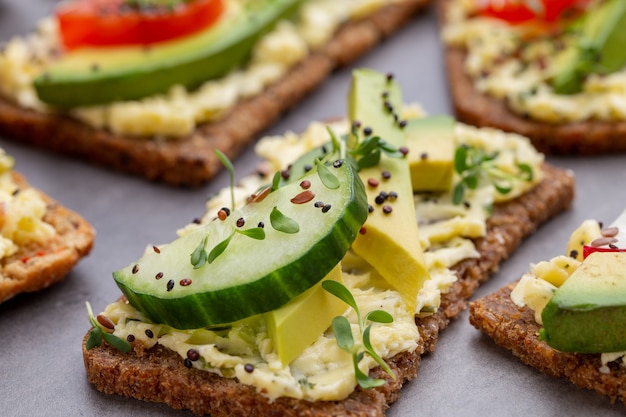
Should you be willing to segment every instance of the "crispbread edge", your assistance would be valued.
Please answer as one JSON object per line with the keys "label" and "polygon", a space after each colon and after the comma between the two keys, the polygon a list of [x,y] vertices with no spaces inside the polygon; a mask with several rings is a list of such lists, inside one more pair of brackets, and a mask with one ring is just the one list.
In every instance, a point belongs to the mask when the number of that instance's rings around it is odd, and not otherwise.
{"label": "crispbread edge", "polygon": [[[484,94],[476,90],[472,78],[464,71],[466,51],[462,48],[444,44],[444,56],[450,93],[457,120],[479,127],[490,127],[527,136],[538,150],[545,153],[558,154],[590,155],[614,152],[626,152],[626,121],[586,121],[557,124],[543,123],[514,113],[505,102]],[[452,0],[437,0],[439,21],[445,26],[446,7]]]}
{"label": "crispbread edge", "polygon": [[[86,220],[76,213],[64,207],[41,191],[36,190],[46,203],[46,212],[43,220],[52,225],[58,234],[52,241],[41,244],[33,244],[19,248],[17,253],[0,261],[1,274],[0,279],[0,302],[6,301],[20,293],[37,291],[47,287],[65,278],[82,257],[87,256],[92,248],[96,232]],[[31,188],[23,176],[14,171],[13,176],[20,189]]]}
{"label": "crispbread edge", "polygon": [[424,9],[432,0],[405,0],[385,6],[368,17],[347,23],[341,27],[329,43],[314,52],[288,72],[281,80],[265,89],[262,93],[240,102],[220,120],[199,125],[192,134],[171,141],[157,140],[114,134],[108,131],[93,128],[75,119],[55,113],[46,114],[22,108],[0,97],[0,135],[47,150],[68,155],[119,171],[175,186],[197,187],[203,185],[217,174],[222,165],[213,152],[216,147],[233,160],[251,141],[320,84],[335,70],[352,62],[406,24],[418,12]]}
{"label": "crispbread edge", "polygon": [[523,362],[550,376],[567,379],[579,387],[594,391],[599,394],[610,398],[611,402],[619,401],[626,404],[626,368],[619,366],[610,366],[610,373],[603,373],[598,369],[602,366],[599,355],[565,353],[556,351],[538,338],[540,327],[535,321],[534,313],[530,308],[518,308],[511,299],[510,294],[517,283],[512,283],[489,295],[470,303],[470,322],[473,326],[487,334],[499,345],[509,350]]}
{"label": "crispbread edge", "polygon": [[442,298],[441,308],[432,316],[416,320],[421,336],[417,350],[399,354],[388,360],[398,379],[393,380],[379,368],[372,370],[372,376],[387,379],[384,386],[367,390],[357,389],[344,401],[314,402],[284,398],[271,402],[252,387],[196,369],[187,369],[177,354],[158,345],[144,351],[139,343],[135,343],[136,352],[122,353],[106,345],[87,350],[85,346],[87,335],[83,341],[83,356],[89,382],[104,393],[122,395],[142,400],[165,403],[176,409],[188,409],[199,415],[210,414],[214,417],[243,416],[384,416],[385,410],[398,398],[402,385],[416,377],[422,354],[434,351],[439,334],[466,306],[466,300],[482,282],[486,280],[528,235],[548,219],[569,208],[574,196],[574,180],[573,173],[544,164],[545,178],[538,186],[518,199],[497,205],[487,224],[487,236],[474,241],[482,257],[463,261],[454,267],[459,279]]}

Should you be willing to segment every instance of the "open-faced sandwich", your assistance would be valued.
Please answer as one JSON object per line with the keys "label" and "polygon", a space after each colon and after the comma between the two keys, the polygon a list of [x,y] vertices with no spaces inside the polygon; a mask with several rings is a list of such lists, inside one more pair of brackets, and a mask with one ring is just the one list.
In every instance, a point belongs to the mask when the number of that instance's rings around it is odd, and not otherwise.
{"label": "open-faced sandwich", "polygon": [[76,213],[64,207],[39,190],[30,186],[24,177],[14,170],[14,159],[0,149],[0,303],[5,301],[21,293],[38,291],[64,279],[81,258],[88,255],[92,247],[95,233],[90,224]]}
{"label": "open-faced sandwich", "polygon": [[335,69],[353,61],[397,30],[428,4],[427,0],[72,0],[60,3],[54,16],[43,20],[34,34],[12,39],[0,53],[0,134],[35,146],[70,155],[118,170],[175,185],[198,186],[210,180],[221,166],[212,150],[218,149],[231,158],[235,157],[252,139],[323,81]]}
{"label": "open-faced sandwich", "polygon": [[349,119],[330,123],[312,123],[305,133],[263,138],[255,150],[264,160],[257,174],[245,177],[237,187],[227,188],[208,201],[204,218],[179,230],[180,238],[166,245],[150,246],[143,257],[112,275],[125,296],[95,315],[88,306],[91,328],[82,342],[88,380],[100,391],[151,401],[214,416],[381,416],[398,395],[403,384],[416,376],[422,354],[433,351],[440,332],[465,308],[465,301],[538,225],[571,206],[575,181],[571,172],[549,166],[526,138],[489,129],[480,129],[457,123],[448,116],[424,117],[417,106],[405,106],[394,77],[367,70],[354,72],[349,101]]}
{"label": "open-faced sandwich", "polygon": [[551,376],[570,379],[577,386],[592,390],[615,401],[626,402],[626,210],[607,228],[596,220],[586,220],[571,234],[565,254],[536,264],[517,282],[509,285],[491,295],[470,303],[470,322],[490,336],[500,345],[510,350],[525,363]]}
{"label": "open-faced sandwich", "polygon": [[619,0],[438,0],[450,90],[457,117],[462,121],[478,126],[490,126],[527,136],[541,152],[587,154],[626,151],[626,2]]}

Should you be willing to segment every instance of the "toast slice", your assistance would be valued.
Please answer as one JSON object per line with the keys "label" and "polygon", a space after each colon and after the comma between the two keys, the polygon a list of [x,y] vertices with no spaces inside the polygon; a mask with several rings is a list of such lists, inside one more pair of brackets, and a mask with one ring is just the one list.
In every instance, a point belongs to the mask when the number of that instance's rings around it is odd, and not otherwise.
{"label": "toast slice", "polygon": [[470,323],[491,337],[499,345],[509,350],[527,364],[550,376],[569,379],[576,386],[595,391],[599,394],[610,398],[612,402],[619,401],[626,404],[626,368],[618,366],[611,366],[609,373],[602,373],[599,369],[602,365],[599,354],[579,354],[558,352],[549,346],[543,341],[537,340],[541,326],[536,323],[533,311],[528,307],[521,308],[515,305],[511,299],[511,292],[515,287],[516,283],[512,283],[492,294],[470,303]]}
{"label": "toast slice", "polygon": [[397,377],[394,381],[379,367],[370,372],[371,377],[386,379],[386,384],[380,387],[366,390],[358,388],[346,400],[310,402],[283,397],[271,402],[252,387],[241,384],[234,379],[222,378],[210,373],[186,368],[177,353],[157,345],[150,349],[142,349],[143,345],[134,343],[134,352],[122,353],[106,344],[87,350],[85,345],[88,335],[83,339],[83,356],[89,382],[104,393],[122,395],[142,400],[163,403],[177,409],[188,409],[199,415],[209,414],[214,417],[225,416],[383,416],[386,410],[398,397],[403,384],[416,377],[422,354],[434,351],[440,333],[466,306],[466,300],[482,282],[486,280],[526,237],[548,219],[569,208],[574,196],[574,179],[572,173],[545,164],[545,178],[533,189],[517,199],[495,206],[493,215],[488,219],[486,236],[475,241],[480,258],[466,259],[453,267],[459,278],[442,298],[440,309],[431,316],[416,320],[421,337],[415,352],[399,354],[387,361]]}
{"label": "toast slice", "polygon": [[[20,293],[37,291],[47,287],[63,279],[79,261],[90,253],[95,236],[95,231],[86,220],[76,213],[64,207],[42,192],[37,191],[46,204],[46,211],[43,220],[55,229],[56,235],[52,240],[42,244],[33,243],[25,246],[18,246],[17,253],[1,260],[0,265],[0,302],[5,301]],[[18,173],[13,172],[14,179],[21,190],[25,189],[30,187],[25,178]]]}
{"label": "toast slice", "polygon": [[[479,127],[492,127],[509,132],[517,133],[530,138],[534,146],[540,151],[546,153],[587,155],[626,151],[626,121],[583,121],[557,124],[538,121],[522,116],[512,111],[505,101],[486,95],[475,88],[473,79],[465,72],[466,51],[462,48],[444,44],[444,57],[450,94],[457,120]],[[437,0],[438,15],[442,25],[446,24],[447,7],[455,0]]]}
{"label": "toast slice", "polygon": [[119,171],[176,186],[201,186],[215,176],[222,166],[212,149],[219,149],[232,160],[257,136],[325,80],[335,69],[348,65],[410,21],[413,16],[427,6],[431,0],[404,0],[399,2],[392,2],[368,16],[347,23],[340,28],[326,45],[315,51],[293,68],[278,81],[259,94],[237,103],[222,119],[200,125],[189,135],[169,141],[159,141],[148,138],[121,135],[93,128],[75,119],[59,114],[46,114],[22,108],[7,100],[0,97],[0,135],[47,150],[68,155]]}

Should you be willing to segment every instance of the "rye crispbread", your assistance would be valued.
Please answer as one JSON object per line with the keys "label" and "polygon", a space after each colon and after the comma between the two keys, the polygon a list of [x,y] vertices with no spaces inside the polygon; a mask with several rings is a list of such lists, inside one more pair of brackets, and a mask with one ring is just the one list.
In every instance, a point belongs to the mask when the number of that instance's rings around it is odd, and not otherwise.
{"label": "rye crispbread", "polygon": [[565,353],[557,351],[538,339],[539,331],[542,327],[535,322],[533,309],[517,307],[511,299],[510,294],[517,283],[512,283],[494,293],[470,303],[470,323],[488,335],[499,345],[509,350],[525,363],[550,376],[569,379],[576,386],[595,391],[599,394],[610,398],[612,402],[619,401],[626,404],[626,368],[614,364],[609,366],[610,372],[606,373],[600,372],[601,362],[599,354],[583,354]]}
{"label": "rye crispbread", "polygon": [[93,128],[75,119],[59,114],[46,114],[22,108],[0,97],[0,135],[47,150],[68,155],[119,171],[176,186],[201,186],[216,175],[222,165],[213,152],[216,147],[233,160],[256,136],[268,127],[325,80],[333,71],[354,61],[410,21],[413,16],[427,6],[431,0],[404,0],[384,6],[369,16],[344,24],[327,44],[314,52],[288,72],[281,80],[265,89],[262,93],[240,102],[220,120],[199,125],[194,132],[184,137],[168,141],[114,134],[108,131]]}
{"label": "rye crispbread", "polygon": [[186,368],[178,354],[160,346],[145,350],[140,343],[134,343],[135,352],[122,353],[105,344],[87,351],[85,345],[88,334],[83,341],[83,356],[89,382],[104,393],[122,395],[142,400],[165,403],[176,409],[188,409],[197,414],[209,414],[214,417],[225,416],[383,416],[386,410],[398,397],[403,384],[416,377],[422,354],[434,351],[439,334],[466,306],[466,299],[471,296],[480,283],[486,280],[528,235],[548,219],[569,208],[574,196],[574,179],[571,172],[544,165],[545,179],[532,190],[516,200],[497,205],[487,224],[488,231],[486,236],[475,241],[480,258],[464,260],[453,267],[460,278],[442,298],[441,308],[432,316],[416,320],[421,336],[417,349],[411,353],[401,353],[388,362],[398,378],[394,381],[378,367],[370,375],[387,380],[384,386],[367,390],[357,389],[344,401],[314,402],[284,398],[271,402],[252,387],[199,370]]}
{"label": "rye crispbread", "polygon": [[[44,221],[52,225],[57,233],[53,239],[42,244],[30,244],[26,246],[20,246],[17,253],[6,258],[0,260],[0,302],[5,301],[20,293],[37,291],[47,287],[63,279],[78,262],[81,258],[88,255],[91,250],[96,232],[87,221],[76,213],[64,207],[39,190],[38,192],[46,203],[46,212],[44,216]],[[31,188],[23,176],[14,172],[14,179],[21,189]]]}
{"label": "rye crispbread", "polygon": [[[493,127],[504,131],[517,133],[529,138],[538,150],[545,153],[562,154],[587,155],[626,151],[626,121],[598,121],[594,120],[565,123],[545,123],[517,114],[509,108],[506,102],[479,92],[474,86],[474,80],[465,72],[466,51],[462,48],[444,44],[444,58],[447,74],[449,90],[455,114],[458,120],[478,127]],[[446,6],[454,0],[437,0],[439,19],[442,25],[446,25]]]}

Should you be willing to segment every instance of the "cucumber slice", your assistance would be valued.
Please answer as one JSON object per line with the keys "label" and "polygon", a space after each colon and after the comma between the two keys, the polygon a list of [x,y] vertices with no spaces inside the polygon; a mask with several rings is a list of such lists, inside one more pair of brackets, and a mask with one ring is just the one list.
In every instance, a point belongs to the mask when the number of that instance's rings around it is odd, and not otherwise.
{"label": "cucumber slice", "polygon": [[[340,160],[325,169],[318,167],[311,170],[304,178],[311,186],[304,190],[301,181],[288,184],[270,193],[261,201],[253,202],[233,212],[224,220],[216,220],[201,227],[114,273],[114,279],[131,304],[152,321],[183,329],[217,326],[276,309],[316,284],[338,264],[352,244],[368,215],[364,186],[350,165]],[[338,186],[329,189],[325,184],[331,183],[322,175],[317,175],[320,169],[336,178]],[[303,203],[293,203],[294,196],[311,192],[315,197]],[[262,230],[266,236],[261,241],[255,235]],[[258,228],[261,221],[264,225],[263,229]],[[194,253],[194,265],[190,259]]]}

